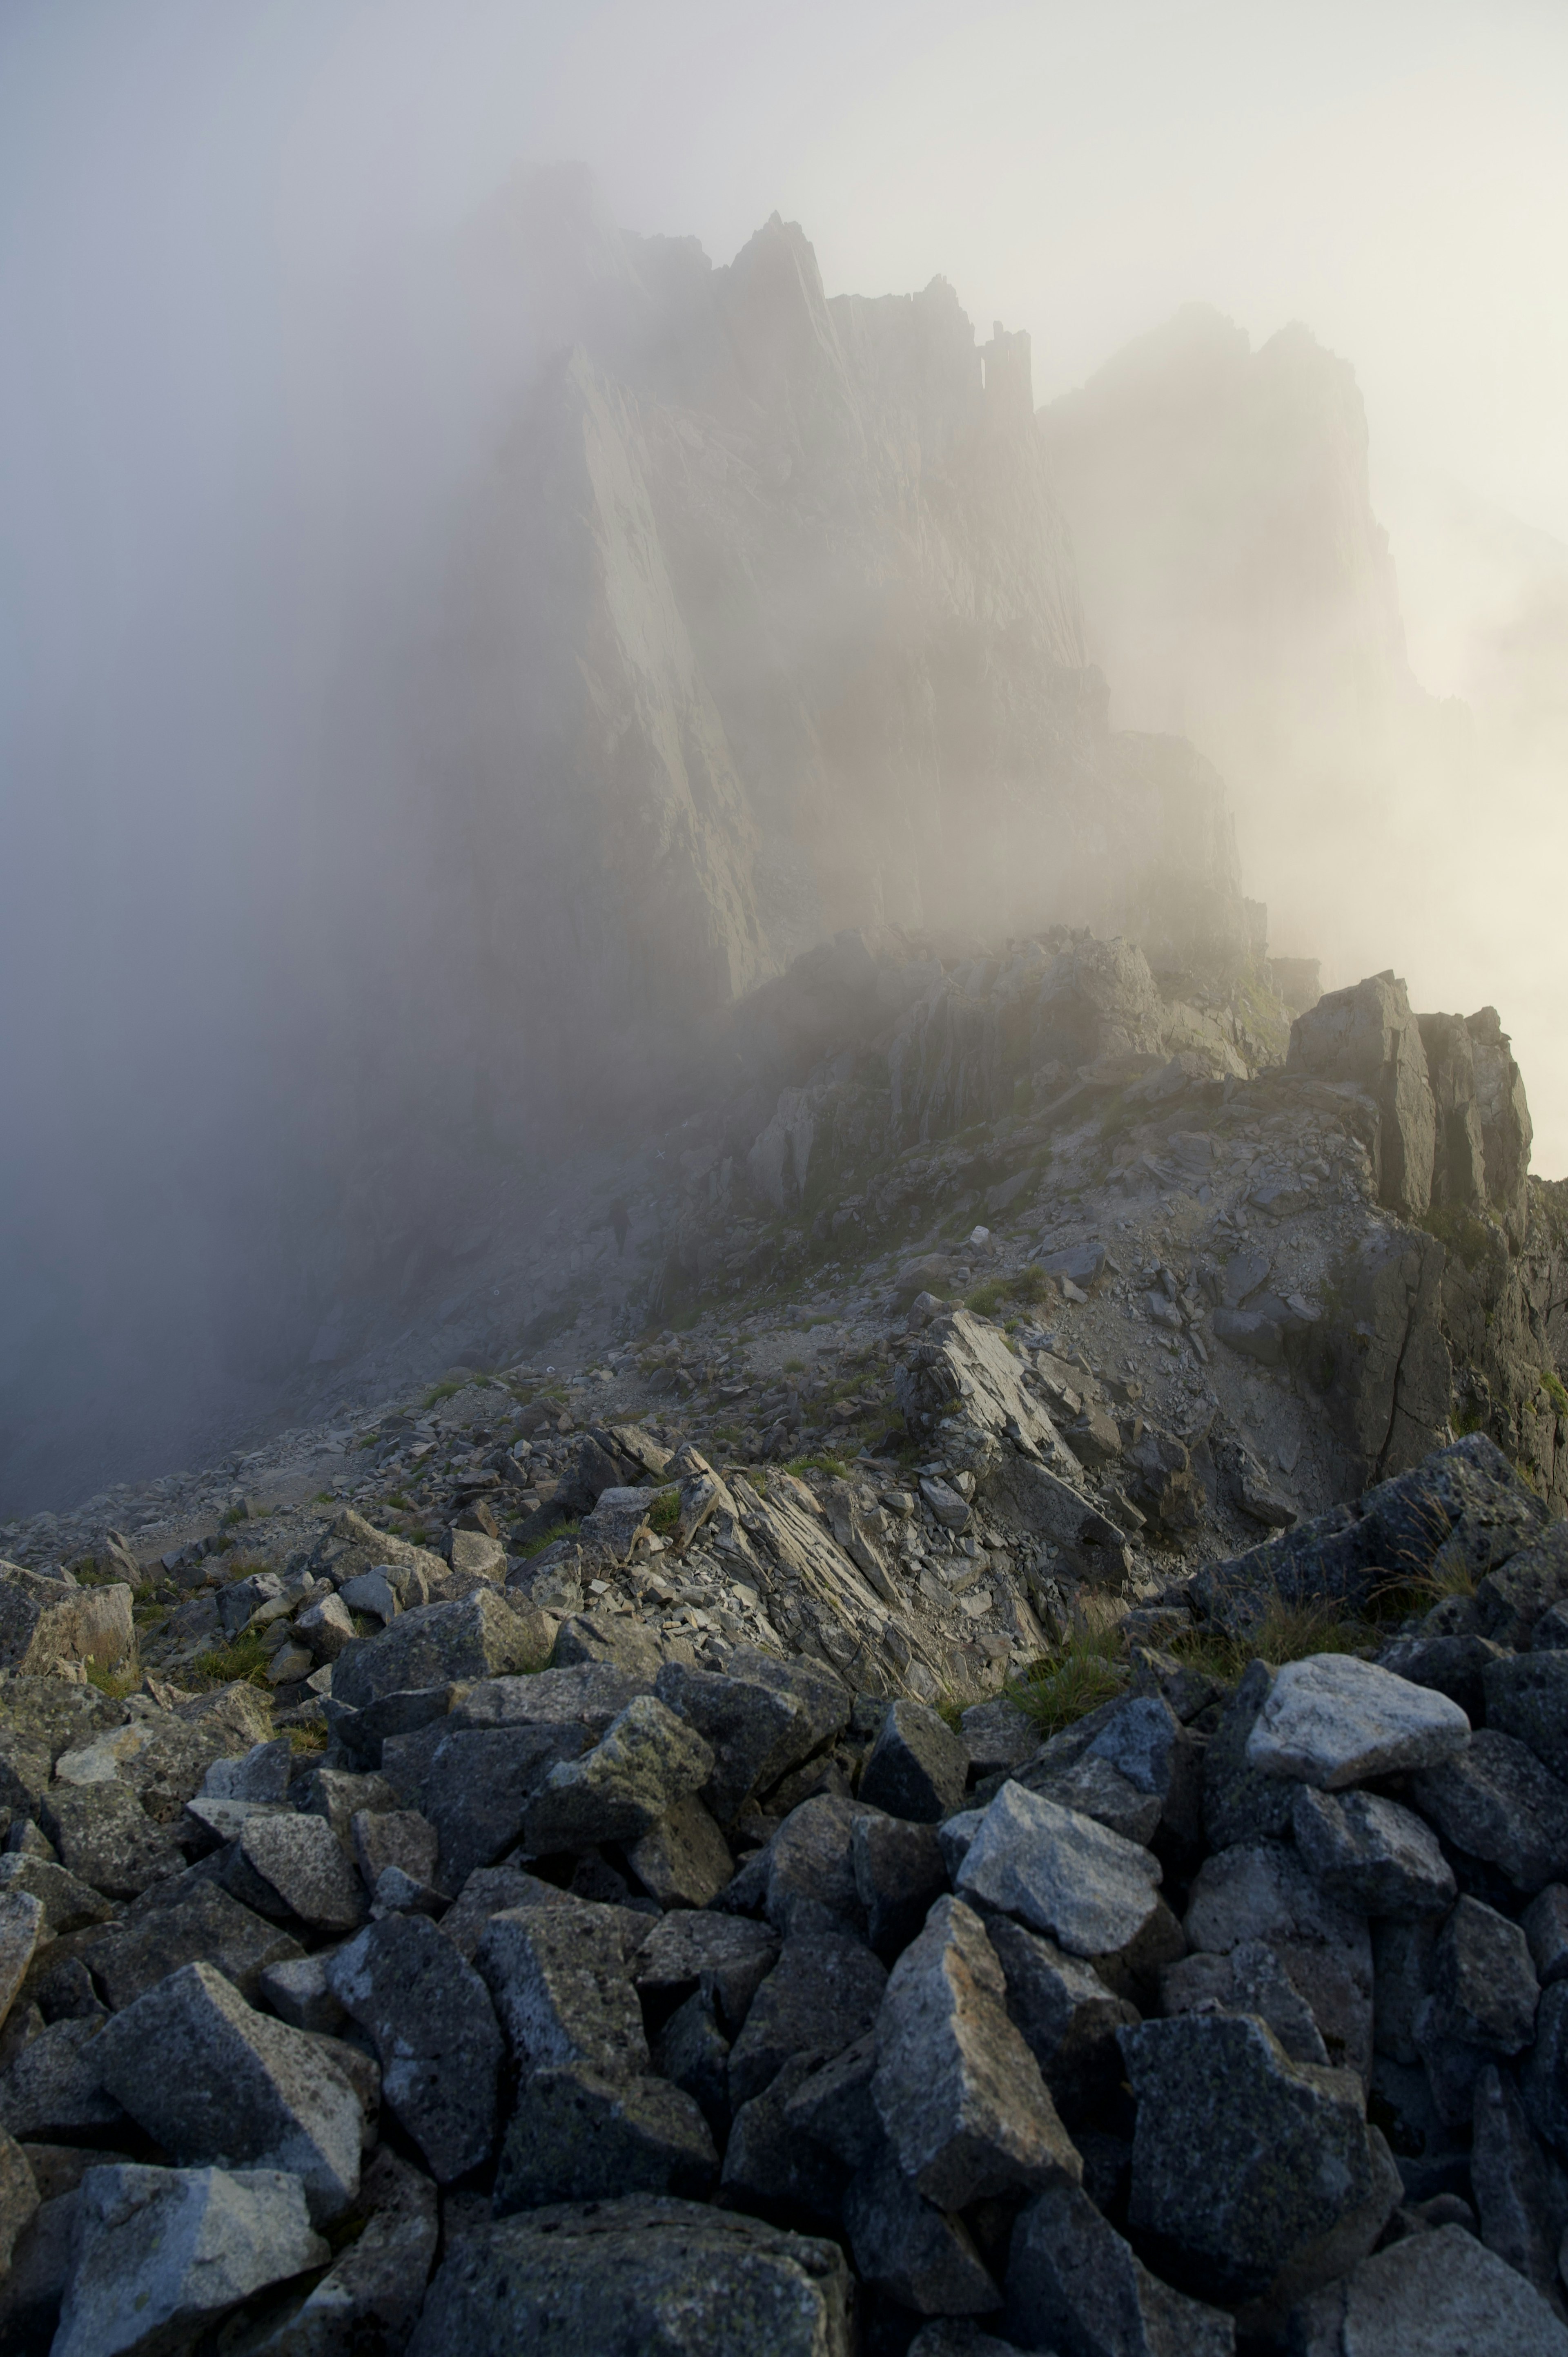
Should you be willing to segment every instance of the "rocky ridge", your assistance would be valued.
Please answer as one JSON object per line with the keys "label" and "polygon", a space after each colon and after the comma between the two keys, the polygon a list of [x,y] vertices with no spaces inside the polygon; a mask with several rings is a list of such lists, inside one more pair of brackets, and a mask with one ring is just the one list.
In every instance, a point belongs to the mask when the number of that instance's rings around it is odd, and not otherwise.
{"label": "rocky ridge", "polygon": [[1568,2348],[1557,2244],[1568,2218],[1555,1998],[1568,1886],[1568,1753],[1555,1671],[1568,1598],[1554,1398],[1559,1280],[1552,1191],[1528,1178],[1529,1111],[1496,1017],[1415,1017],[1391,975],[1290,1011],[1255,972],[1163,980],[1127,944],[1058,934],[986,959],[888,960],[852,938],[814,954],[747,1012],[772,1060],[655,1146],[681,1172],[570,1328],[494,1375],[472,1369],[145,1498],[138,1528],[103,1527],[116,1499],[16,1528],[0,1580],[0,1760],[11,1824],[0,1879],[6,2345],[77,2350],[542,2349],[563,2313],[593,2347],[918,2350]]}

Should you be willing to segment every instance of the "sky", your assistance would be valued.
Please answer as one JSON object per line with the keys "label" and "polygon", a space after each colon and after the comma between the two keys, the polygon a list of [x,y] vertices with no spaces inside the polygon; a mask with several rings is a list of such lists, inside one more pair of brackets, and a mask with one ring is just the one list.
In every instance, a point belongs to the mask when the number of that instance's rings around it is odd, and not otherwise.
{"label": "sky", "polygon": [[[1294,318],[1354,363],[1369,407],[1375,484],[1436,477],[1539,534],[1568,541],[1568,8],[1552,0],[1041,0],[1027,7],[914,0],[0,0],[0,1094],[49,1216],[99,1217],[70,1187],[152,1109],[169,1155],[105,1254],[136,1250],[136,1220],[187,1223],[215,1158],[242,1188],[244,1123],[290,1100],[288,1059],[246,1028],[289,949],[261,922],[278,878],[312,864],[337,681],[377,601],[394,603],[440,562],[442,503],[494,421],[466,363],[451,288],[453,241],[529,165],[585,160],[624,226],[693,236],[723,261],[775,210],[806,227],[831,292],[909,290],[944,274],[983,334],[993,317],[1032,334],[1036,400],[1050,400],[1189,299],[1215,304],[1261,341]],[[1419,1003],[1502,1005],[1543,1121],[1537,1168],[1568,1171],[1568,1070],[1555,1044],[1557,834],[1541,834],[1548,778],[1519,834],[1536,894],[1506,945],[1490,905],[1473,915],[1458,977],[1435,952],[1412,981]],[[1412,539],[1403,592],[1425,685],[1444,694],[1465,686],[1465,636],[1430,597],[1430,545]],[[0,1258],[34,1250],[0,1183]],[[374,850],[374,775],[342,817]],[[214,1058],[242,1071],[243,1107],[209,1085]],[[1501,984],[1470,993],[1498,934]],[[418,484],[392,478],[417,444]]]}

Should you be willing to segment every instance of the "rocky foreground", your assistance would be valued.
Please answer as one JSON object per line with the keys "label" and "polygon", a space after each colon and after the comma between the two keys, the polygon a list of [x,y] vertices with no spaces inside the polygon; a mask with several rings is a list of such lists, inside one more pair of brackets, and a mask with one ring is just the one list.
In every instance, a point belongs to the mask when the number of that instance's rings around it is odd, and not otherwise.
{"label": "rocky foreground", "polygon": [[1529,1112],[1496,1017],[1416,1018],[1391,976],[1315,1004],[1285,1036],[1281,1003],[1173,1000],[1126,946],[1075,937],[908,985],[852,944],[795,972],[768,1018],[797,1039],[797,1082],[714,1106],[657,1148],[682,1175],[654,1219],[639,1199],[561,1226],[558,1270],[587,1297],[434,1383],[367,1395],[372,1360],[307,1424],[225,1463],[8,1526],[0,1574],[0,2341],[7,2351],[368,2357],[589,2349],[608,2352],[1568,2352],[1568,1579],[1559,1206],[1528,1173]]}

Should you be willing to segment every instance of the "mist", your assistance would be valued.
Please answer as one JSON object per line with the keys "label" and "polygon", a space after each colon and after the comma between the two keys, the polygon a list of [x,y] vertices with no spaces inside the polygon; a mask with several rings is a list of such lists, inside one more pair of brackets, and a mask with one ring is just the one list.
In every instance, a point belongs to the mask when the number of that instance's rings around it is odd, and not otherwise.
{"label": "mist", "polygon": [[[693,237],[725,265],[776,209],[813,242],[828,295],[906,293],[944,274],[971,320],[1030,331],[1036,401],[1048,414],[1124,346],[1198,298],[1262,346],[1297,318],[1357,372],[1375,520],[1386,528],[1400,726],[1360,755],[1350,719],[1283,763],[1282,714],[1251,710],[1227,653],[1174,683],[1137,624],[1117,552],[1080,550],[1086,651],[1104,663],[1115,724],[1185,731],[1230,790],[1247,891],[1271,903],[1274,950],[1323,957],[1329,985],[1392,963],[1423,1006],[1499,1006],[1530,1089],[1539,1171],[1568,1170],[1554,885],[1562,872],[1568,332],[1548,295],[1568,260],[1568,172],[1558,151],[1568,39],[1556,11],[1299,9],[982,10],[960,30],[935,6],[762,9],[278,5],[257,16],[174,4],[55,10],[16,0],[0,31],[0,578],[9,626],[0,651],[0,1073],[10,1146],[0,1178],[0,1506],[8,1512],[219,1448],[283,1409],[369,1228],[399,1266],[462,1208],[461,1163],[488,1123],[467,1018],[519,930],[499,886],[478,901],[468,818],[502,802],[514,758],[474,705],[475,659],[506,674],[512,655],[484,599],[499,555],[550,596],[505,529],[513,457],[544,367],[590,328],[579,253],[557,280],[510,232],[534,167],[582,160],[608,232]],[[506,1151],[532,1167],[558,1144],[555,1117],[520,1091],[505,1105]],[[527,1020],[542,1036],[561,1012],[541,952]]]}

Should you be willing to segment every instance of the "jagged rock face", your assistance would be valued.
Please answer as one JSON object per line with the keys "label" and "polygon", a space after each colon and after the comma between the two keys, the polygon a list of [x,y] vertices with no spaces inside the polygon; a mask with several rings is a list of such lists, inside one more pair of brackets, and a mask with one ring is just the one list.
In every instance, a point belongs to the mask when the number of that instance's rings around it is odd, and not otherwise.
{"label": "jagged rock face", "polygon": [[[592,242],[592,298],[567,296],[561,316],[573,348],[548,365],[497,469],[476,594],[477,672],[460,690],[473,716],[473,843],[490,1088],[503,1102],[524,1070],[580,1084],[581,1041],[604,1025],[650,1034],[729,1003],[796,953],[845,926],[1019,929],[1070,913],[1146,942],[1158,964],[1244,957],[1259,920],[1240,900],[1236,851],[1219,778],[1181,742],[1107,733],[1101,682],[1086,666],[1072,557],[1032,417],[1027,337],[998,334],[983,350],[944,280],[910,297],[828,299],[807,238],[775,216],[727,267],[714,269],[693,242],[601,236]],[[527,201],[522,244],[563,246],[563,212],[542,183]]]}

